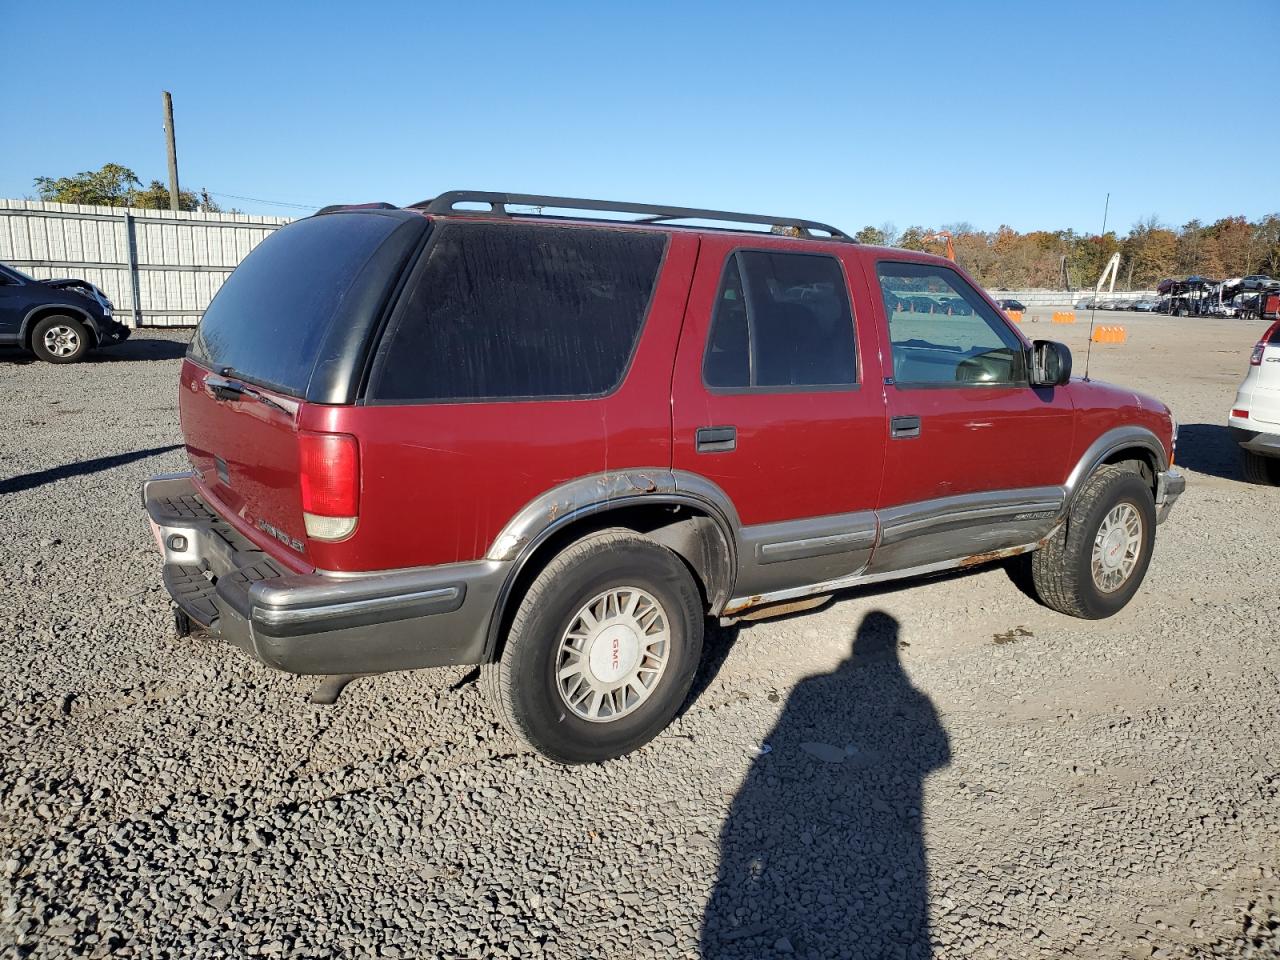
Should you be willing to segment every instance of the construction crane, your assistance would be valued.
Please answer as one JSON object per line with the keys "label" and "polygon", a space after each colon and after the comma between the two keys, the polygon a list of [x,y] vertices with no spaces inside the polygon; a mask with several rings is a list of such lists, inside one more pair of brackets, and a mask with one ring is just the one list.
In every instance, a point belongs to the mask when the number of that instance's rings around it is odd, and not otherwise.
{"label": "construction crane", "polygon": [[925,235],[922,239],[925,242],[936,240],[945,240],[945,252],[946,258],[953,262],[957,262],[951,232],[944,230]]}

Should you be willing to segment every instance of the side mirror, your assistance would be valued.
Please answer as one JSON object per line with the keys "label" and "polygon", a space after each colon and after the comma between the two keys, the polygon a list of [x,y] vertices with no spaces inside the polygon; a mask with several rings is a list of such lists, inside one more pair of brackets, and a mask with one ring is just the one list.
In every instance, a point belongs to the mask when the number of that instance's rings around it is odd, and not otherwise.
{"label": "side mirror", "polygon": [[1032,366],[1030,382],[1034,387],[1051,387],[1063,385],[1069,382],[1072,369],[1072,360],[1070,350],[1060,342],[1044,340],[1034,340],[1031,353]]}

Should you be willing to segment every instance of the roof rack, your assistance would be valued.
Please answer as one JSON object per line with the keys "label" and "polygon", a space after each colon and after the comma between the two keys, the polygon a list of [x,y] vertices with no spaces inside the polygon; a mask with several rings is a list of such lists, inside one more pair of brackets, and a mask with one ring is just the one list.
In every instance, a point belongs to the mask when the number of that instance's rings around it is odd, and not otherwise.
{"label": "roof rack", "polygon": [[[852,238],[837,228],[821,222],[803,219],[639,203],[631,203],[528,194],[457,190],[443,193],[434,198],[411,205],[411,209],[418,209],[430,214],[445,215],[463,213],[506,217],[519,216],[536,216],[549,219],[580,219],[571,217],[509,211],[508,205],[635,214],[643,215],[641,219],[619,220],[604,218],[599,219],[625,223],[666,223],[677,220],[712,220],[732,223],[790,227],[806,238],[839,240],[852,242]],[[489,210],[457,209],[460,203],[489,204]],[[829,235],[815,237],[814,231]]]}
{"label": "roof rack", "polygon": [[391,210],[399,209],[395,205],[385,202],[370,202],[372,203],[352,204],[332,204],[324,207],[315,212],[314,216],[324,215],[339,211],[380,209]]}

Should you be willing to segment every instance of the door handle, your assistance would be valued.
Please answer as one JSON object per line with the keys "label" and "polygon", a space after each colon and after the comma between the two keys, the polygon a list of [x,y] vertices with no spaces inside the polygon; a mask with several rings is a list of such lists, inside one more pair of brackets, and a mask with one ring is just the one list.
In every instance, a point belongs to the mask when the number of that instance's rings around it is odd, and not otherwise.
{"label": "door handle", "polygon": [[700,453],[729,452],[736,449],[736,427],[732,426],[699,427],[696,432],[696,450]]}
{"label": "door handle", "polygon": [[890,425],[890,434],[892,439],[918,438],[921,433],[921,419],[917,416],[896,416],[891,418]]}

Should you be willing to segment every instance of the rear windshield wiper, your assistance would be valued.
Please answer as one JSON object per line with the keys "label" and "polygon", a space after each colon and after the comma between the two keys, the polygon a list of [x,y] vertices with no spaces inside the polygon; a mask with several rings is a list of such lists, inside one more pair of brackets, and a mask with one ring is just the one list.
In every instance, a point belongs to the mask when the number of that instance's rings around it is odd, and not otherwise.
{"label": "rear windshield wiper", "polygon": [[220,375],[206,377],[205,383],[219,400],[237,401],[246,396],[250,397],[286,413],[291,412],[283,405],[264,393],[238,380],[227,378],[235,375],[234,368],[226,367],[220,371]]}

